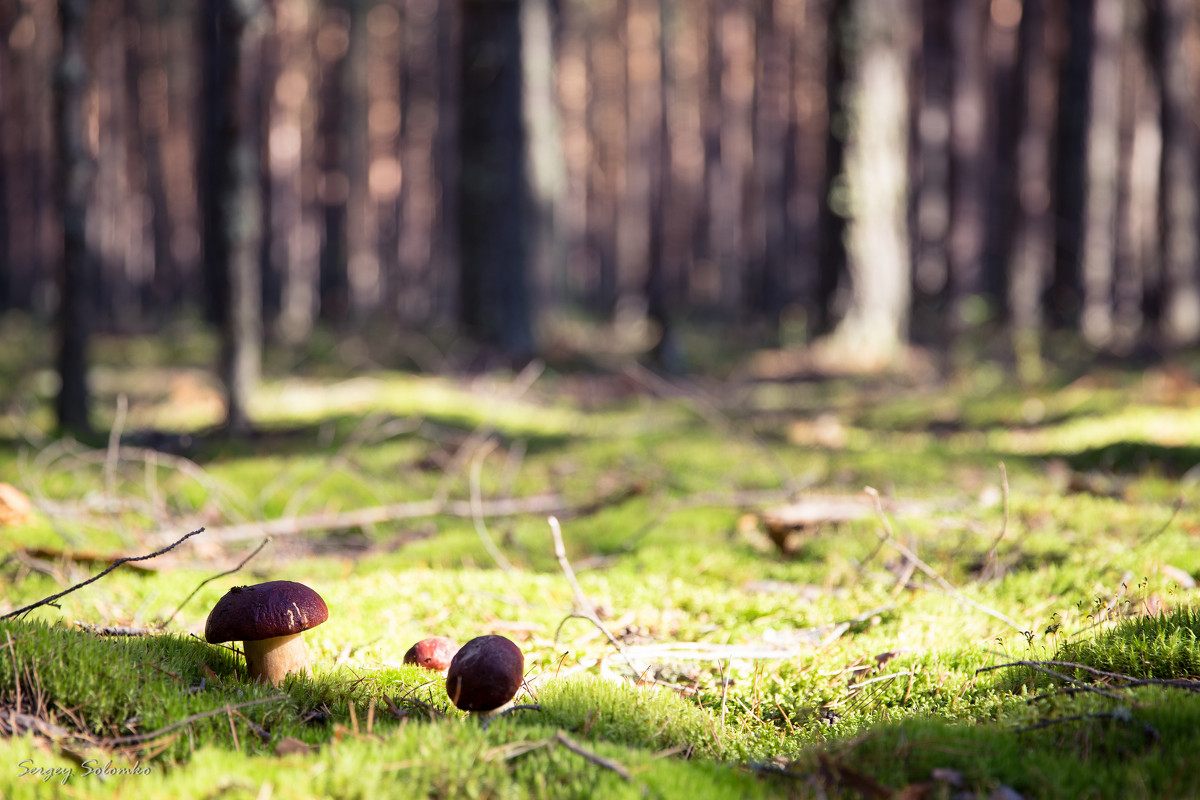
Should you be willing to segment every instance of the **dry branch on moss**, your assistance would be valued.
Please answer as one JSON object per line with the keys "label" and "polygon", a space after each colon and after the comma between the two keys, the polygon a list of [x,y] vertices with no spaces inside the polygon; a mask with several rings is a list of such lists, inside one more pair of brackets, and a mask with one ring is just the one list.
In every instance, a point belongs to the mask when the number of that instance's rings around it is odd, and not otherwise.
{"label": "dry branch on moss", "polygon": [[[1055,660],[1020,660],[1011,662],[983,667],[976,670],[976,674],[1007,668],[1026,667],[1072,685],[1064,691],[1071,693],[1090,692],[1114,699],[1126,699],[1110,690],[1120,690],[1146,686],[1156,686],[1181,689],[1194,692],[1200,692],[1200,680],[1190,679],[1140,678],[1130,675],[1102,670],[1080,663]],[[1121,683],[1105,683],[1105,690],[1085,683],[1054,668],[1077,670],[1107,681],[1118,681]],[[1045,695],[1031,699],[1037,700]]]}
{"label": "dry branch on moss", "polygon": [[605,635],[609,642],[625,660],[635,677],[640,675],[642,671],[634,663],[627,651],[602,622],[596,612],[595,606],[587,597],[579,583],[567,557],[563,542],[560,524],[556,517],[550,516],[548,521],[552,534],[555,555],[566,578],[572,589],[577,610],[563,619],[555,633],[556,643],[563,625],[567,619],[580,618],[588,620]]}
{"label": "dry branch on moss", "polygon": [[560,494],[550,493],[522,497],[487,500],[443,500],[435,498],[372,507],[337,513],[319,513],[220,527],[210,528],[206,540],[217,545],[265,536],[292,536],[311,532],[358,528],[389,522],[444,516],[471,519],[482,517],[503,517],[552,514],[568,519],[594,513],[601,509],[624,501],[642,491],[642,484],[635,483],[604,494],[592,500],[576,505],[569,504]]}
{"label": "dry branch on moss", "polygon": [[266,537],[255,549],[233,568],[217,574],[206,579],[197,585],[188,596],[184,599],[163,624],[163,628],[170,623],[186,605],[206,584],[239,571],[251,560],[271,541],[271,537]]}
{"label": "dry branch on moss", "polygon": [[909,548],[895,538],[890,523],[883,509],[878,491],[871,487],[866,487],[865,490],[874,500],[876,510],[885,531],[881,536],[881,543],[891,547],[899,552],[925,574],[936,582],[941,588],[967,605],[1005,623],[1019,632],[1022,628],[1011,618],[996,610],[983,605],[971,599],[953,586],[922,560]]}
{"label": "dry branch on moss", "polygon": [[50,605],[57,608],[55,601],[102,578],[123,564],[142,561],[157,557],[173,549],[191,537],[203,532],[206,529],[202,527],[183,536],[173,543],[154,552],[143,556],[119,558],[103,571],[88,579],[72,586],[63,591],[33,603],[0,616],[0,620],[21,616],[41,606]]}

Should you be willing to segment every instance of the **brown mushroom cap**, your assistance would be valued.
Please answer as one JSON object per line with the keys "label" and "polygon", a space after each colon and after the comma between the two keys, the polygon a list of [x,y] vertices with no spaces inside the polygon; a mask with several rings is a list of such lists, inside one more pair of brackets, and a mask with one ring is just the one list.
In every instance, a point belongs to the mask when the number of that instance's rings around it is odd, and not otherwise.
{"label": "brown mushroom cap", "polygon": [[415,664],[431,670],[440,671],[446,671],[460,647],[455,641],[447,637],[439,636],[433,636],[422,640],[413,645],[405,654],[403,660],[404,664]]}
{"label": "brown mushroom cap", "polygon": [[476,712],[488,712],[499,708],[513,699],[522,683],[524,671],[524,657],[519,647],[509,639],[498,635],[485,635],[470,640],[461,647],[449,666],[446,682],[447,695],[459,709]]}
{"label": "brown mushroom cap", "polygon": [[214,606],[207,619],[205,637],[210,644],[231,641],[255,641],[297,634],[324,623],[328,618],[328,608],[319,594],[305,585],[291,581],[280,580],[247,586],[233,587]]}

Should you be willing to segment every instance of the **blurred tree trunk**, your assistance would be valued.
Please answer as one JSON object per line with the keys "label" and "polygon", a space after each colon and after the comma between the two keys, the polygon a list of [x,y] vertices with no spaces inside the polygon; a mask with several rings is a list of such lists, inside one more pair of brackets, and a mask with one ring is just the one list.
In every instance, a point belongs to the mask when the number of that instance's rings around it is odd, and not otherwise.
{"label": "blurred tree trunk", "polygon": [[1055,147],[1055,261],[1050,283],[1043,299],[1043,307],[1049,323],[1056,328],[1071,325],[1077,321],[1080,304],[1080,266],[1083,244],[1088,105],[1093,43],[1092,11],[1094,0],[1073,0],[1067,3],[1067,38],[1069,45],[1062,62],[1059,80],[1059,100],[1057,110],[1057,141]]}
{"label": "blurred tree trunk", "polygon": [[1062,10],[1061,0],[1026,0],[1020,25],[1019,65],[1021,101],[1018,105],[1022,112],[1017,149],[1017,209],[1014,244],[1009,269],[1008,304],[1020,369],[1029,380],[1039,377],[1040,359],[1036,348],[1042,322],[1041,296],[1049,282],[1053,259],[1053,236],[1054,230],[1052,182],[1053,139],[1058,88],[1054,70],[1053,31]]}
{"label": "blurred tree trunk", "polygon": [[1094,36],[1092,52],[1086,144],[1086,180],[1082,262],[1083,302],[1081,329],[1084,339],[1095,348],[1110,347],[1114,333],[1113,310],[1113,283],[1116,270],[1116,240],[1120,153],[1119,132],[1121,101],[1121,49],[1125,20],[1125,0],[1095,0],[1093,24]]}
{"label": "blurred tree trunk", "polygon": [[987,123],[988,63],[985,35],[989,17],[989,3],[985,0],[952,0],[949,4],[950,23],[949,27],[953,54],[950,132],[950,216],[946,242],[953,308],[948,320],[950,331],[961,330],[969,324],[966,303],[984,290],[983,263],[986,234],[986,210],[988,179]]}
{"label": "blurred tree trunk", "polygon": [[1160,181],[1164,299],[1162,332],[1170,345],[1188,345],[1200,341],[1200,191],[1197,187],[1200,174],[1196,151],[1200,143],[1196,128],[1196,86],[1191,85],[1185,41],[1190,14],[1194,14],[1194,0],[1155,0],[1152,4],[1152,52],[1161,93],[1161,122],[1162,144]]}
{"label": "blurred tree trunk", "polygon": [[685,357],[676,331],[674,318],[677,302],[673,289],[677,284],[679,254],[671,249],[667,228],[671,200],[672,150],[671,145],[669,95],[670,79],[670,54],[678,9],[674,3],[664,0],[659,5],[656,21],[658,29],[656,93],[647,103],[654,102],[653,130],[647,131],[646,151],[650,161],[646,166],[648,182],[647,199],[649,205],[648,262],[644,289],[648,318],[658,329],[658,336],[651,353],[654,365],[667,372],[682,372],[685,368]]}
{"label": "blurred tree trunk", "polygon": [[319,264],[319,314],[322,319],[335,324],[344,322],[349,314],[350,290],[348,270],[348,203],[350,188],[347,170],[348,144],[346,117],[348,95],[345,76],[351,37],[351,16],[349,0],[326,3],[317,33],[316,44],[321,82],[318,126],[320,169],[317,191],[322,210],[323,224]]}
{"label": "blurred tree trunk", "polygon": [[[269,274],[278,275],[279,311],[275,332],[284,342],[297,343],[306,339],[312,330],[318,301],[320,216],[311,199],[311,190],[317,179],[314,167],[316,108],[317,61],[314,51],[315,28],[308,3],[290,3],[277,6],[274,42],[278,47],[278,75],[263,83],[270,101],[265,110],[269,128],[267,177],[270,184],[268,244]],[[273,71],[272,64],[264,71]]]}
{"label": "blurred tree trunk", "polygon": [[221,348],[219,370],[226,390],[226,430],[233,436],[250,432],[249,399],[259,379],[262,341],[260,237],[261,225],[258,141],[260,15],[262,10],[258,0],[206,0],[203,19],[204,28],[206,124],[201,180],[205,186],[204,245],[208,272],[221,277],[208,287],[210,292],[220,292],[209,300],[220,314]]}
{"label": "blurred tree trunk", "polygon": [[1121,50],[1121,107],[1119,117],[1119,153],[1117,223],[1113,290],[1113,333],[1109,349],[1118,354],[1131,353],[1143,335],[1147,293],[1159,282],[1158,229],[1158,170],[1161,140],[1159,91],[1153,79],[1145,8],[1130,5]]}
{"label": "blurred tree trunk", "polygon": [[790,26],[791,4],[773,0],[760,0],[756,9],[756,64],[754,98],[754,192],[751,199],[747,293],[749,310],[762,322],[767,343],[777,347],[780,342],[780,320],[790,293],[787,279],[788,245],[788,205],[794,161],[789,155],[793,146],[791,124],[794,116],[790,103],[790,87],[794,84],[792,51],[794,32]]}
{"label": "blurred tree trunk", "polygon": [[181,269],[171,254],[169,206],[163,158],[163,137],[169,121],[168,102],[169,85],[165,66],[163,21],[146,0],[125,0],[126,16],[135,21],[141,32],[136,46],[128,48],[126,55],[126,104],[131,111],[132,135],[131,149],[141,153],[144,173],[144,203],[155,212],[144,215],[149,243],[152,247],[151,272],[145,281],[140,302],[142,314],[160,325],[177,311],[182,298]]}
{"label": "blurred tree trunk", "polygon": [[916,127],[919,173],[914,182],[915,221],[915,241],[914,276],[916,325],[928,320],[929,335],[939,337],[945,334],[945,297],[949,283],[948,243],[951,209],[951,150],[950,146],[951,114],[955,69],[949,22],[951,0],[922,0],[924,20],[922,46],[922,92]]}
{"label": "blurred tree trunk", "polygon": [[526,359],[533,353],[532,311],[527,272],[527,148],[523,119],[520,0],[462,0],[460,126],[461,165],[459,215],[461,259],[459,321],[467,332],[490,350],[515,363]]}
{"label": "blurred tree trunk", "polygon": [[559,105],[555,86],[556,42],[561,24],[560,0],[522,0],[521,5],[522,64],[524,72],[524,112],[527,135],[530,204],[528,226],[529,280],[536,306],[549,303],[557,285],[564,283],[566,267],[565,231],[561,217],[565,205],[566,185],[565,164],[563,160]]}
{"label": "blurred tree trunk", "polygon": [[63,230],[59,304],[57,313],[58,345],[56,364],[60,379],[60,388],[54,405],[60,429],[81,434],[90,433],[87,345],[92,321],[96,283],[86,239],[87,211],[94,171],[93,160],[88,153],[85,108],[88,77],[83,54],[83,25],[88,6],[87,0],[59,0],[58,7],[62,47],[56,72],[54,113],[59,164],[58,201]]}
{"label": "blurred tree trunk", "polygon": [[843,176],[848,221],[846,235],[847,263],[850,280],[849,307],[828,343],[837,361],[867,370],[887,366],[907,342],[911,263],[907,219],[909,178],[907,168],[909,111],[907,78],[910,55],[910,16],[908,3],[850,0],[850,23],[840,34],[852,36],[845,113],[848,133]]}
{"label": "blurred tree trunk", "polygon": [[828,0],[825,19],[827,56],[825,91],[828,105],[825,144],[824,171],[817,225],[819,267],[816,284],[817,303],[814,333],[822,336],[832,330],[835,317],[834,303],[836,291],[846,272],[847,264],[845,234],[848,211],[844,180],[847,127],[847,108],[845,97],[848,85],[850,53],[847,40],[852,0]]}

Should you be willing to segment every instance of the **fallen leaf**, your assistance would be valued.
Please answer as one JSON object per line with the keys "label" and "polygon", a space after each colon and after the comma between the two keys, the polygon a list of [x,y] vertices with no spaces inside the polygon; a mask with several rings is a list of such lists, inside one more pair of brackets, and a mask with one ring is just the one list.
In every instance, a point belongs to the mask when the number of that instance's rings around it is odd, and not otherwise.
{"label": "fallen leaf", "polygon": [[0,527],[12,525],[21,525],[28,521],[31,515],[32,505],[28,498],[17,488],[7,483],[0,483]]}

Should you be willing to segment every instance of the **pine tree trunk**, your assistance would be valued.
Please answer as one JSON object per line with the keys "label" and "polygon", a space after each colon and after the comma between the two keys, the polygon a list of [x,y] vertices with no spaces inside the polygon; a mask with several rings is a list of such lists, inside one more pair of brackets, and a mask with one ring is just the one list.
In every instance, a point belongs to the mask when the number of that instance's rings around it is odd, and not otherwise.
{"label": "pine tree trunk", "polygon": [[527,180],[526,135],[523,118],[520,4],[517,0],[462,0],[460,128],[461,161],[459,218],[461,259],[459,319],[464,329],[491,352],[515,363],[526,359],[533,353],[532,313],[527,274]]}
{"label": "pine tree trunk", "polygon": [[84,104],[88,77],[83,55],[83,23],[88,7],[86,0],[61,0],[58,4],[62,48],[55,81],[55,117],[59,163],[58,197],[63,229],[62,269],[60,275],[60,298],[57,314],[58,346],[56,364],[60,379],[60,387],[55,403],[58,425],[62,430],[82,434],[90,433],[87,347],[93,313],[92,304],[96,288],[95,271],[90,259],[86,239],[87,210],[95,165],[87,152]]}
{"label": "pine tree trunk", "polygon": [[261,10],[258,0],[208,0],[204,20],[208,27],[206,85],[208,126],[202,177],[206,181],[204,254],[210,271],[221,276],[221,281],[209,289],[222,292],[212,300],[219,311],[221,342],[219,370],[226,391],[226,431],[233,436],[250,432],[249,401],[259,378],[262,341],[260,237],[261,225],[257,109],[259,31],[256,19]]}
{"label": "pine tree trunk", "polygon": [[1026,0],[1021,21],[1019,65],[1023,115],[1021,120],[1017,154],[1017,194],[1016,241],[1012,252],[1008,300],[1012,323],[1016,331],[1036,334],[1042,323],[1041,296],[1049,282],[1053,258],[1053,220],[1051,166],[1053,155],[1054,109],[1057,98],[1057,88],[1046,29],[1050,22],[1047,6],[1057,5],[1056,0]]}
{"label": "pine tree trunk", "polygon": [[1119,130],[1121,95],[1120,53],[1125,15],[1124,0],[1096,0],[1093,23],[1094,37],[1090,83],[1086,155],[1086,183],[1082,262],[1083,302],[1081,329],[1084,339],[1095,348],[1108,348],[1114,335],[1113,310],[1113,282],[1116,269],[1116,242],[1115,238],[1119,189]]}
{"label": "pine tree trunk", "polygon": [[1200,342],[1200,190],[1196,187],[1200,177],[1197,161],[1197,149],[1200,139],[1196,130],[1195,86],[1190,85],[1185,40],[1192,0],[1157,0],[1153,5],[1157,17],[1153,51],[1157,58],[1156,66],[1161,89],[1161,113],[1162,145],[1160,190],[1161,194],[1163,277],[1165,296],[1162,330],[1167,343],[1177,346]]}
{"label": "pine tree trunk", "polygon": [[910,296],[910,247],[907,221],[908,197],[908,91],[906,80],[909,57],[908,11],[906,3],[852,0],[856,40],[853,44],[848,105],[849,138],[846,145],[844,179],[849,220],[847,230],[847,263],[851,283],[849,308],[829,343],[839,362],[863,369],[885,368],[900,352],[907,341]]}

